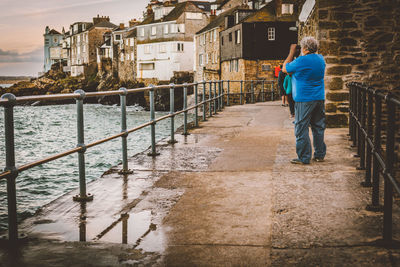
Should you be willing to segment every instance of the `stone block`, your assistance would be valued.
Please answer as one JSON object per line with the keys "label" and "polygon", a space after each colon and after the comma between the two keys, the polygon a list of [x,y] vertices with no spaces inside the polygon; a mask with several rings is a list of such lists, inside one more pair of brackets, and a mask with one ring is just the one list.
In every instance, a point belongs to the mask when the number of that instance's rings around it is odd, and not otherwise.
{"label": "stone block", "polygon": [[379,17],[375,16],[370,16],[366,18],[365,24],[364,22],[365,27],[373,27],[380,26],[382,25],[382,21]]}
{"label": "stone block", "polygon": [[326,102],[325,107],[326,112],[331,113],[335,113],[337,111],[337,107],[335,103],[327,103]]}
{"label": "stone block", "polygon": [[344,29],[358,28],[358,24],[355,22],[343,22],[342,27]]}
{"label": "stone block", "polygon": [[319,52],[320,53],[324,55],[338,55],[339,49],[339,47],[337,43],[335,42],[324,41],[320,41],[320,45]]}
{"label": "stone block", "polygon": [[332,12],[331,17],[334,20],[344,21],[347,20],[352,20],[353,18],[353,13],[347,12]]}
{"label": "stone block", "polygon": [[364,34],[363,32],[359,30],[357,30],[349,32],[349,36],[352,36],[353,38],[355,37],[359,38],[363,36]]}
{"label": "stone block", "polygon": [[326,63],[331,64],[337,64],[339,63],[339,59],[336,57],[326,57],[325,59]]}
{"label": "stone block", "polygon": [[344,38],[339,41],[339,42],[341,46],[357,46],[358,43],[357,40],[356,40],[352,38]]}
{"label": "stone block", "polygon": [[327,69],[327,74],[330,75],[343,75],[350,74],[352,69],[352,67],[350,66],[332,66]]}
{"label": "stone block", "polygon": [[321,21],[319,24],[319,28],[322,29],[337,29],[338,27],[338,23],[329,21]]}
{"label": "stone block", "polygon": [[348,57],[344,58],[341,58],[340,61],[341,64],[350,64],[352,65],[361,64],[363,63],[362,60],[354,58]]}
{"label": "stone block", "polygon": [[337,108],[337,110],[344,113],[349,112],[349,108],[348,105],[338,105]]}
{"label": "stone block", "polygon": [[326,94],[326,98],[331,101],[344,101],[349,99],[349,93],[347,92],[342,91],[340,92],[329,92]]}
{"label": "stone block", "polygon": [[348,115],[346,114],[333,114],[327,113],[326,116],[326,123],[328,128],[340,128],[348,126]]}
{"label": "stone block", "polygon": [[341,77],[335,77],[331,79],[328,83],[327,89],[328,88],[330,90],[339,90],[343,89],[343,81]]}
{"label": "stone block", "polygon": [[327,19],[328,17],[328,10],[319,10],[318,15],[318,16],[320,20]]}

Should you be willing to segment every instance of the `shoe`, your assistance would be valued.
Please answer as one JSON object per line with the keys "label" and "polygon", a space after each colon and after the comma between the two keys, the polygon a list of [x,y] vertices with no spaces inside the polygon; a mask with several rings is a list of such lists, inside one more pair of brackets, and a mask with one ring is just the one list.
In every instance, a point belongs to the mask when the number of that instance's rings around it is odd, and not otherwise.
{"label": "shoe", "polygon": [[313,160],[317,162],[324,162],[324,158],[318,157],[314,157]]}
{"label": "shoe", "polygon": [[301,161],[298,159],[293,159],[289,162],[293,164],[297,164],[304,165],[308,164],[310,163],[305,163]]}
{"label": "shoe", "polygon": [[285,104],[281,104],[282,107],[285,107]]}

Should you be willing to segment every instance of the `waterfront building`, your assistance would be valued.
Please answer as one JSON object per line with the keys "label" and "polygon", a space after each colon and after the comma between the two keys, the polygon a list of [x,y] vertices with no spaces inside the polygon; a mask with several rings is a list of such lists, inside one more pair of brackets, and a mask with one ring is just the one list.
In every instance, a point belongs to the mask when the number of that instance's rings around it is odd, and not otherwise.
{"label": "waterfront building", "polygon": [[225,28],[220,34],[221,64],[221,79],[226,80],[274,80],[274,68],[283,63],[287,56],[291,44],[296,43],[298,39],[296,23],[297,19],[297,11],[293,0],[276,0],[268,3],[259,10],[253,10],[249,14],[249,10],[239,9],[233,12],[233,14],[225,16]]}
{"label": "waterfront building", "polygon": [[193,1],[187,1],[176,3],[166,1],[164,2],[155,4],[147,9],[147,13],[143,22],[137,26],[137,76],[138,80],[154,79],[157,81],[168,81],[173,77],[175,72],[193,72],[194,66],[193,56],[194,52],[194,34],[209,23],[210,6],[209,2]]}
{"label": "waterfront building", "polygon": [[62,60],[62,50],[63,34],[53,29],[50,30],[49,26],[46,26],[44,35],[44,61],[43,70],[45,73],[50,70],[52,65],[56,63],[60,63]]}
{"label": "waterfront building", "polygon": [[98,16],[93,18],[93,22],[76,22],[70,26],[71,50],[71,76],[78,76],[85,73],[85,69],[89,67],[96,67],[97,61],[97,57],[96,53],[97,47],[101,46],[104,42],[104,34],[109,31],[117,27],[115,24],[111,23],[109,17],[102,17]]}

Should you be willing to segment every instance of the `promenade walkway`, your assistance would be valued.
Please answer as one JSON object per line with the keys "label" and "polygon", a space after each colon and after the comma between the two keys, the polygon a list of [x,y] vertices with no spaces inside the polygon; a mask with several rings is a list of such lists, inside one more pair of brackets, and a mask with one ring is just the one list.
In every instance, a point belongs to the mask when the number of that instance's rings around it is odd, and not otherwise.
{"label": "promenade walkway", "polygon": [[[161,156],[154,158],[148,157],[145,152],[130,158],[129,166],[135,173],[128,175],[119,175],[116,168],[109,171],[103,177],[88,185],[88,192],[94,194],[94,201],[84,204],[73,202],[71,197],[78,192],[72,192],[47,205],[33,218],[26,220],[21,227],[30,237],[15,251],[0,248],[0,266],[234,266],[396,266],[400,264],[400,250],[376,247],[372,243],[381,237],[382,213],[367,212],[365,208],[370,202],[370,189],[360,187],[364,172],[356,170],[357,158],[353,157],[354,151],[350,148],[346,129],[326,129],[326,141],[328,150],[325,162],[306,165],[291,165],[288,160],[296,157],[294,144],[293,125],[286,108],[281,107],[279,102],[266,102],[249,105],[226,107],[224,111],[202,123],[200,128],[192,129],[189,136],[177,135],[178,143],[172,146],[165,141],[159,143],[157,149]],[[395,237],[400,232],[395,222],[394,229]],[[398,221],[398,210],[396,206],[394,221]]]}

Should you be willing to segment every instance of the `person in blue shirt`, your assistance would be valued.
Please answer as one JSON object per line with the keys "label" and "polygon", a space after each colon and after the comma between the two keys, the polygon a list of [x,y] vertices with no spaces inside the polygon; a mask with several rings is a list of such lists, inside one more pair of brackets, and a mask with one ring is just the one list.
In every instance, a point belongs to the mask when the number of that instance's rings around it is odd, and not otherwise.
{"label": "person in blue shirt", "polygon": [[312,151],[308,127],[311,126],[313,137],[314,151],[314,155],[313,159],[318,162],[324,161],[326,153],[326,146],[324,140],[324,132],[326,127],[325,116],[325,94],[324,77],[326,64],[322,55],[316,53],[318,49],[318,41],[312,37],[304,37],[300,43],[302,56],[298,57],[297,59],[293,60],[297,44],[291,44],[290,52],[282,67],[284,72],[292,74],[292,95],[295,102],[295,122],[296,152],[299,158],[291,160],[291,163],[298,164],[309,164],[311,160]]}

